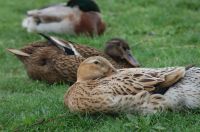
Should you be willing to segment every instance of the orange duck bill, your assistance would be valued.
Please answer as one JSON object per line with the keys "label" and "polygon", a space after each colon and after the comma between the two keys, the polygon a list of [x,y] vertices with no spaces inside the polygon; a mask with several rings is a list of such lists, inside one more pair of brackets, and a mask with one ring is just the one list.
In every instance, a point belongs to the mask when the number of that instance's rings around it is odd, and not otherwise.
{"label": "orange duck bill", "polygon": [[125,52],[124,50],[122,57],[123,55],[123,58],[133,66],[135,67],[139,67],[140,66],[139,62],[135,59],[131,53],[131,51],[130,50],[126,50]]}

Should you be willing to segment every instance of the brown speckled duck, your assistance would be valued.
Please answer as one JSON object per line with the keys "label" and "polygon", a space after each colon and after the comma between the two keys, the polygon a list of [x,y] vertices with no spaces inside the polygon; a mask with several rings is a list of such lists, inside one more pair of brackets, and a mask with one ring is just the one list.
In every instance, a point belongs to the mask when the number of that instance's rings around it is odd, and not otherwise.
{"label": "brown speckled duck", "polygon": [[155,94],[152,95],[148,92],[153,92],[155,89],[155,87],[161,88],[165,88],[171,86],[179,80],[184,77],[185,73],[185,67],[179,67],[157,68],[154,69],[150,68],[132,68],[122,69],[116,70],[113,66],[109,61],[102,57],[97,56],[95,57],[90,57],[83,61],[80,65],[78,69],[77,76],[77,80],[67,91],[64,97],[64,101],[66,106],[73,112],[90,113],[102,112],[107,113],[118,113],[122,112],[127,113],[137,113],[145,114],[154,113],[160,110],[164,110],[168,107],[167,102],[163,95]]}
{"label": "brown speckled duck", "polygon": [[104,32],[106,27],[105,24],[102,19],[101,16],[100,10],[97,4],[92,0],[69,0],[67,4],[60,4],[54,5],[40,9],[36,9],[28,11],[27,13],[27,17],[23,20],[22,25],[25,28],[30,32],[47,33],[47,32],[60,33],[64,33],[72,35],[77,34],[77,35],[82,34],[93,36],[94,35],[100,35]]}
{"label": "brown speckled duck", "polygon": [[76,82],[76,75],[79,64],[86,58],[93,56],[102,56],[106,58],[117,68],[121,68],[138,67],[139,65],[138,63],[130,53],[130,49],[128,45],[124,40],[120,39],[112,39],[106,43],[105,53],[94,48],[83,45],[76,44],[69,41],[65,41],[54,38],[56,37],[51,37],[41,34],[44,37],[49,41],[42,42],[40,41],[29,45],[19,50],[15,49],[7,49],[13,53],[21,60],[24,65],[26,70],[29,77],[35,80],[43,80],[49,83],[60,82]]}

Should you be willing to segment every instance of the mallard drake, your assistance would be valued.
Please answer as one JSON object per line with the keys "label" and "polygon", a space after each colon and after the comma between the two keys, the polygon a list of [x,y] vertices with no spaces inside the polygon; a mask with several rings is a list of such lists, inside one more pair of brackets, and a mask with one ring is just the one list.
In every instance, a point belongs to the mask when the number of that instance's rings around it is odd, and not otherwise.
{"label": "mallard drake", "polygon": [[117,113],[121,112],[132,113],[136,112],[144,114],[153,113],[163,109],[164,110],[167,102],[163,95],[155,94],[149,94],[155,90],[155,87],[165,88],[171,86],[179,80],[184,77],[185,72],[185,68],[183,67],[159,68],[155,69],[149,68],[134,68],[122,69],[116,70],[110,62],[104,58],[99,56],[94,57],[90,57],[83,61],[80,65],[77,72],[77,80],[67,91],[64,97],[64,102],[67,107],[73,112],[92,113],[100,112],[109,113]]}
{"label": "mallard drake", "polygon": [[[49,83],[60,82],[76,82],[76,75],[79,64],[86,58],[93,56],[98,56],[96,55],[102,56],[106,58],[117,68],[139,67],[138,63],[130,53],[130,49],[128,45],[124,40],[120,39],[112,39],[106,43],[106,53],[90,47],[73,43],[74,42],[59,40],[54,37],[50,37],[45,35],[42,35],[49,41],[42,41],[36,42],[25,47],[19,50],[15,49],[7,49],[16,55],[22,62],[25,66],[25,68],[29,77],[35,80],[43,80]],[[114,57],[116,57],[118,51],[118,59],[114,58],[113,60],[112,52],[114,53]],[[109,51],[109,55],[105,54]]]}
{"label": "mallard drake", "polygon": [[169,107],[173,110],[182,110],[186,108],[193,109],[200,108],[200,68],[198,67],[193,67],[187,70],[186,71],[185,77],[182,79],[177,83],[169,88],[169,89],[164,95],[164,96],[168,102]]}
{"label": "mallard drake", "polygon": [[23,27],[27,29],[28,32],[34,32],[45,33],[49,32],[58,33],[64,33],[73,35],[76,34],[84,34],[92,36],[95,35],[101,35],[105,30],[105,24],[101,18],[100,10],[97,4],[92,0],[69,0],[67,4],[60,4],[47,7],[40,9],[31,10],[27,12],[27,17],[23,20],[22,25]]}

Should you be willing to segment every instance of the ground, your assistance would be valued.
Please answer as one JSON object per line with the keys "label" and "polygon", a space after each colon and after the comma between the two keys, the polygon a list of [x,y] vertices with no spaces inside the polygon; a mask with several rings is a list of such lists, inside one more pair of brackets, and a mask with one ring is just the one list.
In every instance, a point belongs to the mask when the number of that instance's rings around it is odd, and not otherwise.
{"label": "ground", "polygon": [[[129,115],[124,114],[118,115],[106,115],[102,114],[92,115],[71,114],[68,109],[63,106],[63,96],[68,87],[66,84],[59,84],[49,85],[44,82],[36,81],[29,79],[22,64],[11,54],[6,51],[6,48],[19,48],[30,42],[43,39],[36,34],[27,33],[21,26],[21,22],[25,15],[27,10],[44,6],[51,3],[64,2],[67,0],[60,1],[50,0],[1,0],[0,16],[0,131],[64,131],[108,131],[106,132],[126,131],[200,131],[200,110],[196,110],[179,112],[168,112],[149,116]],[[90,38],[83,36],[55,35],[78,43],[86,44],[103,50],[104,43],[109,39],[113,37],[120,37],[125,39],[130,43],[134,55],[142,65],[144,67],[185,66],[183,65],[194,64],[200,66],[200,0],[109,0],[98,0],[97,2],[101,8],[103,17],[107,24],[107,29],[104,35],[98,37]]]}

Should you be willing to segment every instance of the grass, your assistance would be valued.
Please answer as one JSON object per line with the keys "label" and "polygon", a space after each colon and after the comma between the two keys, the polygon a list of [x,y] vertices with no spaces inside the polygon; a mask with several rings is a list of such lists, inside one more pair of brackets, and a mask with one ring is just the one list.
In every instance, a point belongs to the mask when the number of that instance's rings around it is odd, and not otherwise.
{"label": "grass", "polygon": [[[0,1],[1,8],[0,9],[0,71],[0,131],[12,131],[16,130],[21,131],[108,131],[106,132],[126,131],[200,131],[200,110],[196,110],[180,112],[170,112],[158,114],[150,116],[129,115],[123,114],[114,116],[101,114],[93,115],[83,115],[70,113],[68,109],[63,106],[63,96],[68,87],[66,84],[59,84],[49,85],[42,82],[32,80],[28,78],[22,64],[12,55],[5,50],[7,48],[19,48],[25,45],[29,42],[35,41],[41,38],[35,34],[30,34],[21,28],[21,22],[27,10],[40,7],[52,3],[61,2],[63,1],[45,0],[38,1],[34,0],[14,0],[10,1]],[[99,0],[98,3],[102,10],[103,17],[107,24],[107,30],[104,35],[99,37],[89,38],[82,36],[78,36],[56,35],[79,43],[84,43],[97,48],[102,49],[105,41],[113,37],[120,37],[126,39],[130,44],[133,50],[134,55],[144,67],[182,66],[193,63],[200,67],[200,15],[200,1],[198,0],[138,0]],[[53,119],[60,115],[64,115],[59,118]],[[42,122],[45,118],[47,122]]]}

